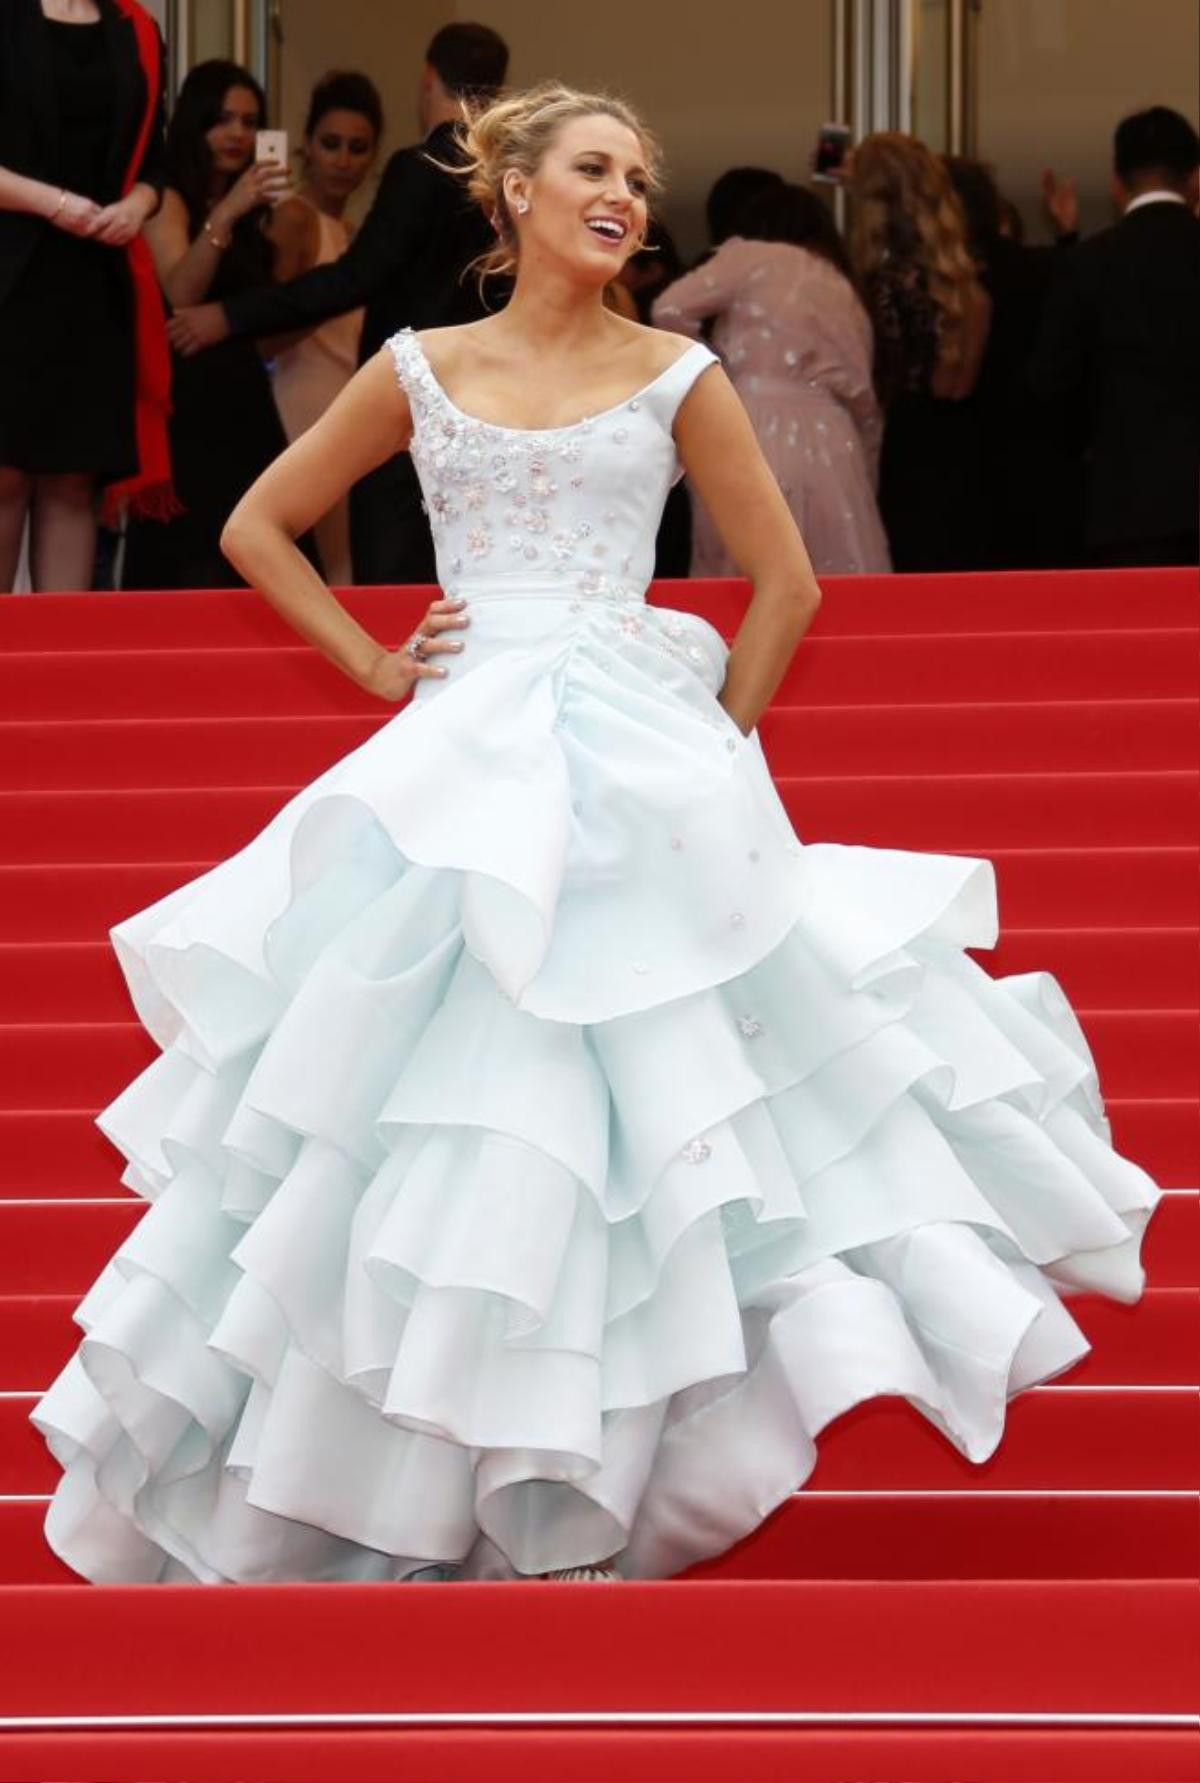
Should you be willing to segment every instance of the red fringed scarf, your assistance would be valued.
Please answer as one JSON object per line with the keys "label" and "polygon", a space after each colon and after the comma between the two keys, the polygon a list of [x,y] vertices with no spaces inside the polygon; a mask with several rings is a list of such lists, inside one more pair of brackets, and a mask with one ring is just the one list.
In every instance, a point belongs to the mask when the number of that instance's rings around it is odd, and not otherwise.
{"label": "red fringed scarf", "polygon": [[[140,232],[126,247],[133,292],[136,359],[135,409],[138,468],[133,475],[109,485],[104,493],[103,512],[106,523],[115,525],[125,510],[163,520],[179,510],[172,483],[167,421],[170,412],[171,366],[162,297],[149,248]],[[160,95],[161,69],[158,33],[152,18],[136,0],[114,0],[118,8],[131,25],[146,86],[146,106],[122,187],[123,198],[131,191],[155,120]]]}

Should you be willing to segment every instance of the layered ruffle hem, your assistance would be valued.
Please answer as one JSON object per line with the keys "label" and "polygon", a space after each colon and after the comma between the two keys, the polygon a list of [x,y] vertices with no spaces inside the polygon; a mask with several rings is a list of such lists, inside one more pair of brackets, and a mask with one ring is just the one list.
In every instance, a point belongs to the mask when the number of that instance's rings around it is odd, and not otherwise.
{"label": "layered ruffle hem", "polygon": [[[65,1471],[47,1518],[48,1540],[71,1568],[94,1580],[398,1579],[443,1562],[474,1576],[525,1574],[616,1556],[626,1577],[665,1577],[734,1543],[808,1478],[822,1428],[862,1400],[900,1394],[973,1463],[993,1454],[1012,1396],[1073,1366],[1091,1347],[1063,1300],[1084,1289],[1132,1303],[1142,1291],[1141,1238],[1161,1191],[1112,1147],[1091,1055],[1066,998],[1045,972],[994,980],[962,951],[996,940],[994,872],[986,860],[796,842],[754,737],[745,739],[716,704],[724,647],[704,622],[666,612],[503,600],[475,603],[477,666],[437,687],[292,800],[242,852],[112,931],[136,1006],[163,1053],[99,1118],[151,1207],[80,1305],[80,1348],[33,1414]],[[534,608],[536,641],[510,647]]]}

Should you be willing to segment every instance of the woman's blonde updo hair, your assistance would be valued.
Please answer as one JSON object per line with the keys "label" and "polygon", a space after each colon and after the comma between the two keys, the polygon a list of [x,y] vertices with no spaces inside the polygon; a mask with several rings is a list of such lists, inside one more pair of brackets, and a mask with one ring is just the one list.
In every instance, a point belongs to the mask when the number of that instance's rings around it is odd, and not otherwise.
{"label": "woman's blonde updo hair", "polygon": [[661,180],[661,149],[631,107],[621,99],[608,94],[578,91],[558,82],[545,82],[519,93],[477,106],[464,105],[464,122],[457,134],[465,160],[452,169],[465,183],[470,196],[479,204],[497,231],[497,243],[473,264],[481,284],[489,278],[513,273],[519,260],[517,234],[503,190],[504,176],[511,170],[532,178],[561,129],[575,119],[599,115],[611,117],[629,129],[642,145],[649,192],[658,190]]}

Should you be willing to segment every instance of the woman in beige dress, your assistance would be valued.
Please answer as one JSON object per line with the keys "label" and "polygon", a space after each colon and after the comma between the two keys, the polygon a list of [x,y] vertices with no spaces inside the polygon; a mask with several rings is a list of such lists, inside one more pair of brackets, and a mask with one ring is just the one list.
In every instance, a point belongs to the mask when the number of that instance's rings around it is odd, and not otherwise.
{"label": "woman in beige dress", "polygon": [[[275,280],[281,284],[314,266],[338,260],[349,245],[353,227],[343,219],[347,202],[363,183],[375,159],[383,129],[382,106],[375,86],[365,75],[335,72],[324,77],[313,89],[303,142],[304,174],[295,194],[274,211],[270,233],[275,249]],[[357,310],[333,318],[282,348],[276,355],[273,383],[276,403],[290,443],[325,413],[357,368],[363,311]],[[316,542],[327,579],[333,586],[351,583],[348,501],[344,498],[315,527]]]}
{"label": "woman in beige dress", "polygon": [[[806,189],[780,182],[753,196],[740,216],[739,232],[722,243],[708,261],[667,288],[653,304],[655,324],[699,338],[705,321],[713,321],[711,340],[753,421],[757,437],[804,538],[817,573],[886,572],[892,566],[875,496],[882,421],[872,382],[873,329],[850,281],[843,246],[826,206]],[[722,577],[738,573],[701,504],[694,504],[691,574]]]}

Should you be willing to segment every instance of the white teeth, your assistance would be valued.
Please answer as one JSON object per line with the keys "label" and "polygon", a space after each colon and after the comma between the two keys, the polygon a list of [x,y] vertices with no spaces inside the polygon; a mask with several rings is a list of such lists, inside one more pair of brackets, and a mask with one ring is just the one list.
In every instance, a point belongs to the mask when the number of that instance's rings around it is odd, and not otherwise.
{"label": "white teeth", "polygon": [[609,239],[617,241],[623,240],[626,231],[624,226],[614,221],[606,219],[587,220],[587,226],[595,233],[601,234]]}

